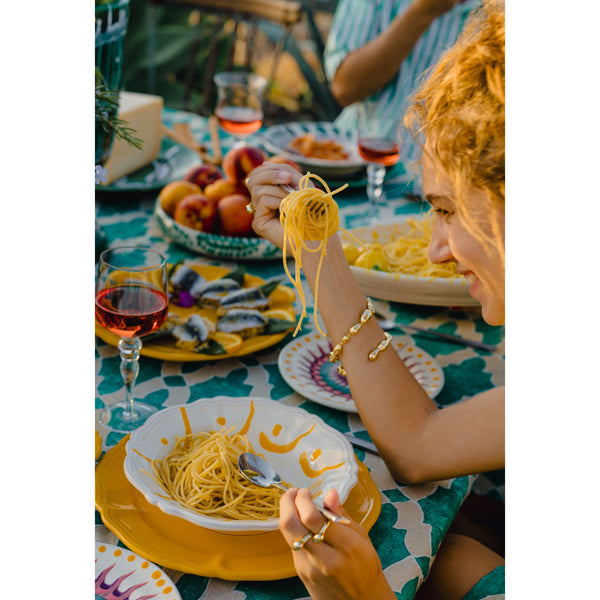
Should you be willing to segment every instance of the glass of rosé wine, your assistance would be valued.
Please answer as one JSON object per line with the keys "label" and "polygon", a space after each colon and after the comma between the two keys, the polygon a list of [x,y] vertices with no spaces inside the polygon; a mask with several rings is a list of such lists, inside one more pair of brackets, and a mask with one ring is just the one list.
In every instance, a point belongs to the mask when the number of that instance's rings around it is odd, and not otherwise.
{"label": "glass of ros\u00e9 wine", "polygon": [[217,101],[215,109],[215,115],[221,127],[235,138],[233,147],[243,146],[246,136],[258,131],[262,125],[264,117],[263,108],[263,96],[267,82],[265,78],[259,75],[245,72],[225,72],[214,75],[214,81],[217,87]]}
{"label": "glass of ros\u00e9 wine", "polygon": [[400,149],[397,131],[398,120],[381,114],[381,109],[376,102],[367,101],[360,104],[358,108],[358,136],[357,143],[360,156],[368,163],[367,170],[367,193],[369,201],[368,223],[376,223],[381,217],[379,208],[385,205],[385,196],[383,192],[383,183],[386,173],[386,168],[398,162]]}
{"label": "glass of ros\u00e9 wine", "polygon": [[108,248],[100,255],[96,282],[95,315],[97,322],[103,327],[120,338],[118,343],[121,359],[121,371],[125,385],[125,400],[109,406],[102,417],[103,422],[115,430],[127,432],[139,427],[157,408],[133,399],[133,390],[139,370],[139,353],[142,346],[141,338],[155,331],[165,322],[168,312],[168,290],[165,258],[153,249],[134,246]]}

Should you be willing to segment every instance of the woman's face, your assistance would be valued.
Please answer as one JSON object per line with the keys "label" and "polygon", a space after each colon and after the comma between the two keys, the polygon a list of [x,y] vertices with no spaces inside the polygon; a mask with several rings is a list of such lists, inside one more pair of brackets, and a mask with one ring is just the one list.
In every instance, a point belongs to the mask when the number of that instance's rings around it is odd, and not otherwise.
{"label": "woman's face", "polygon": [[[473,188],[466,192],[465,208],[470,217],[475,219],[481,232],[492,244],[483,244],[456,211],[454,186],[445,172],[425,153],[423,159],[423,182],[425,198],[432,207],[435,213],[433,232],[429,250],[430,260],[435,263],[455,262],[457,271],[465,277],[470,285],[469,294],[481,303],[483,320],[492,325],[503,325],[505,320],[504,275],[503,253],[498,248],[498,241],[504,246],[504,217],[503,208],[491,203],[486,194],[480,190]],[[495,234],[493,227],[495,223],[497,228]]]}

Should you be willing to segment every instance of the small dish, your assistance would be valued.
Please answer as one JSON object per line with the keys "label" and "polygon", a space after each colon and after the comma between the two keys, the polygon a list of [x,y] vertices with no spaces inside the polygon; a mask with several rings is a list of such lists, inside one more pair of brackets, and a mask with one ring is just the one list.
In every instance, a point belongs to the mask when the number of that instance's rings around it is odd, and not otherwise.
{"label": "small dish", "polygon": [[[329,363],[328,356],[332,348],[330,341],[318,333],[311,333],[291,341],[281,350],[278,360],[279,371],[286,382],[295,391],[309,400],[346,412],[358,413],[345,377],[338,374],[336,364]],[[397,335],[392,337],[392,344],[412,374],[432,399],[441,391],[444,384],[444,376],[442,368],[427,352],[415,346],[410,336]]]}
{"label": "small dish", "polygon": [[[300,165],[304,170],[317,174],[324,178],[339,179],[349,177],[355,177],[366,169],[366,164],[359,155],[357,146],[350,133],[339,130],[334,124],[327,122],[294,122],[269,127],[264,133],[262,137],[263,142],[268,151],[294,161]],[[342,146],[344,150],[348,155],[348,159],[338,160],[330,160],[307,157],[290,148],[289,144],[295,137],[312,134],[318,139],[326,139],[333,140]]]}
{"label": "small dish", "polygon": [[109,544],[97,542],[95,556],[95,592],[96,598],[111,600],[118,598],[129,600],[148,599],[158,597],[165,600],[181,600],[180,594],[172,581],[161,568],[127,549]]}
{"label": "small dish", "polygon": [[154,216],[163,234],[172,241],[200,254],[215,258],[240,261],[241,260],[270,260],[282,258],[282,251],[270,242],[260,237],[241,237],[225,236],[212,233],[207,233],[187,227],[178,223],[164,212],[157,197],[154,210]]}
{"label": "small dish", "polygon": [[[187,521],[167,514],[145,500],[143,495],[127,480],[123,468],[125,448],[130,436],[126,436],[103,456],[95,470],[95,504],[104,524],[130,549],[163,567],[197,575],[237,581],[270,581],[297,576],[290,548],[279,531],[259,532],[242,536],[234,536],[193,525]],[[364,464],[359,462],[358,481],[351,491],[344,507],[353,519],[369,531],[378,518],[381,508],[381,495]]]}
{"label": "small dish", "polygon": [[358,468],[352,447],[342,434],[325,423],[322,419],[299,408],[290,407],[280,402],[258,397],[234,398],[219,396],[161,410],[153,415],[139,428],[132,433],[128,443],[124,467],[127,478],[149,503],[159,507],[163,512],[186,520],[193,524],[213,530],[242,535],[256,531],[273,531],[278,529],[279,518],[228,520],[199,513],[168,497],[165,491],[150,474],[149,461],[162,459],[173,447],[179,437],[191,433],[212,432],[224,429],[245,433],[255,453],[263,456],[281,476],[284,481],[293,482],[294,486],[311,488],[314,497],[319,497],[331,488],[336,488],[343,504],[357,480]]}

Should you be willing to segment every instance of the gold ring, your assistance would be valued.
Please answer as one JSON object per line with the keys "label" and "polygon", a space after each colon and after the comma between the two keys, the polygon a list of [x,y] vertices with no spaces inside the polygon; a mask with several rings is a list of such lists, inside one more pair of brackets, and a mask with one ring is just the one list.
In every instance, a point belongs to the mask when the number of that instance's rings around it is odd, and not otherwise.
{"label": "gold ring", "polygon": [[312,532],[308,532],[304,537],[294,542],[293,541],[292,548],[295,552],[296,551],[303,549],[303,548],[307,541],[308,541],[313,537],[313,533]]}
{"label": "gold ring", "polygon": [[246,186],[248,185],[249,177],[246,177],[244,180],[244,185]]}
{"label": "gold ring", "polygon": [[247,212],[251,214],[253,214],[257,211],[256,210],[252,203],[250,201],[245,207]]}
{"label": "gold ring", "polygon": [[321,528],[317,533],[312,536],[314,543],[321,543],[323,540],[326,532],[328,528],[331,524],[331,520],[326,520],[322,527]]}

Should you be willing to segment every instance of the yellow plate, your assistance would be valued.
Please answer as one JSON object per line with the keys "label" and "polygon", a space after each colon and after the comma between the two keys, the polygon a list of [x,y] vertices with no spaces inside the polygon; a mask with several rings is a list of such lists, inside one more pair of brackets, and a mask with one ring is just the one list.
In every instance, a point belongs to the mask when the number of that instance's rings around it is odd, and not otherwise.
{"label": "yellow plate", "polygon": [[[211,355],[187,351],[175,347],[174,342],[168,337],[144,340],[142,337],[142,348],[140,352],[142,355],[167,361],[186,362],[223,360],[230,357],[248,355],[278,343],[286,336],[287,332],[270,335],[259,335],[243,340],[241,347],[233,352],[219,355]],[[295,323],[295,315],[293,304],[295,297],[295,292],[287,286],[280,285],[269,295],[269,302],[268,311],[276,310],[275,316],[282,318],[281,310],[285,311],[290,319]],[[216,266],[187,264],[208,280],[218,279],[229,273],[232,269]],[[215,309],[194,307],[185,308],[169,303],[169,312],[176,313],[186,318],[195,312],[216,321],[216,313]],[[111,345],[117,346],[119,337],[95,323],[95,334],[101,339]],[[262,278],[246,273],[244,287],[260,286],[266,282]]]}
{"label": "yellow plate", "polygon": [[[124,473],[123,464],[126,453],[125,447],[128,435],[103,456],[96,468],[95,503],[105,525],[132,551],[161,566],[187,573],[230,580],[248,580],[263,581],[287,578],[296,575],[291,550],[278,530],[244,535],[223,533],[206,529],[162,512],[159,508],[148,503],[140,492],[130,484]],[[381,507],[380,494],[364,464],[357,460],[359,466],[358,481],[343,506],[349,514],[368,531],[378,519]]]}

